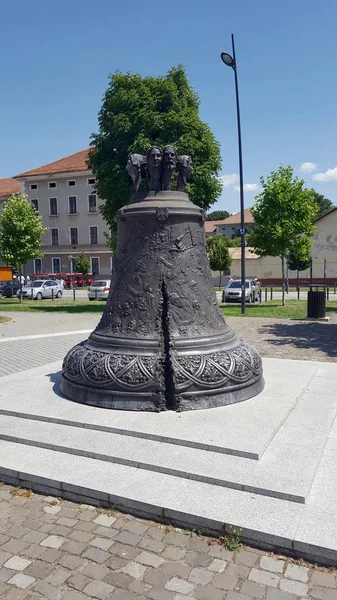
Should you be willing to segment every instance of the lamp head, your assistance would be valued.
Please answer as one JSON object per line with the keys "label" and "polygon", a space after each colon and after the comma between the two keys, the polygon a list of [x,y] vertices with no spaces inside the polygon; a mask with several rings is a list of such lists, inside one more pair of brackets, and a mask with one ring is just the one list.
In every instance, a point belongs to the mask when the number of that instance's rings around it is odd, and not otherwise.
{"label": "lamp head", "polygon": [[221,58],[224,63],[228,66],[235,68],[235,64],[234,60],[231,55],[225,52],[222,52],[221,54]]}

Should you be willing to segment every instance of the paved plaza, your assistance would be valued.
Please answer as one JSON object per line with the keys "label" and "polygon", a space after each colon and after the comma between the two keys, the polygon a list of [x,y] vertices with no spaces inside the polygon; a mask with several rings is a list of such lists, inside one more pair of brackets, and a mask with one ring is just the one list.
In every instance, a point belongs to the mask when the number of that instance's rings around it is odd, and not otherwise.
{"label": "paved plaza", "polygon": [[[52,374],[56,372],[66,351],[88,335],[98,321],[99,315],[68,315],[13,313],[13,322],[0,326],[0,374],[3,378],[1,408],[24,413],[30,409],[37,421],[1,412],[1,453],[8,467],[22,468],[29,453],[33,450],[30,472],[40,463],[40,473],[55,479],[55,487],[50,497],[27,491],[29,482],[19,478],[20,486],[0,484],[0,598],[4,600],[45,599],[85,600],[92,598],[111,600],[250,600],[292,600],[310,598],[317,600],[337,600],[335,568],[324,567],[247,546],[231,551],[219,535],[209,538],[188,529],[188,517],[178,530],[170,524],[169,511],[163,520],[157,512],[157,523],[119,512],[104,501],[103,490],[111,472],[117,478],[110,483],[125,491],[125,472],[137,473],[126,496],[132,497],[143,474],[151,497],[157,493],[160,481],[176,480],[182,516],[194,493],[203,493],[210,470],[226,465],[226,476],[236,477],[244,460],[240,457],[240,448],[244,448],[245,464],[259,467],[260,457],[265,457],[268,468],[268,449],[274,436],[284,437],[282,428],[278,431],[277,420],[289,420],[293,429],[306,407],[306,393],[297,392],[296,407],[289,404],[285,395],[281,412],[262,427],[260,436],[251,435],[252,422],[245,428],[233,413],[232,439],[226,436],[231,455],[218,453],[225,440],[215,438],[215,430],[208,427],[209,447],[215,451],[213,464],[200,461],[194,482],[182,478],[181,473],[174,477],[162,471],[144,471],[130,467],[133,457],[120,456],[120,464],[111,464],[107,455],[119,452],[113,446],[118,437],[118,414],[114,413],[115,432],[99,433],[101,410],[62,401],[51,406],[51,422],[44,421],[44,406],[48,407],[47,387],[56,382]],[[316,414],[312,410],[313,426],[307,436],[308,449],[297,439],[297,452],[303,453],[303,461],[290,480],[284,468],[282,489],[277,490],[276,479],[264,473],[265,496],[262,488],[246,496],[250,498],[252,514],[258,515],[260,505],[266,512],[266,521],[277,522],[280,529],[287,527],[289,505],[294,511],[317,510],[317,506],[305,506],[308,490],[306,479],[316,465],[306,459],[309,453],[321,456],[325,446],[327,450],[325,463],[312,490],[315,499],[330,472],[333,456],[329,436],[335,414],[334,402],[330,392],[330,377],[336,378],[334,365],[325,364],[322,373],[317,362],[307,366],[300,361],[294,371],[318,391],[324,388],[324,401],[330,405]],[[334,348],[335,324],[280,320],[229,318],[228,322],[241,336],[255,344],[270,365],[270,357],[336,362]],[[57,481],[64,477],[72,490],[65,454],[83,446],[83,455],[68,455],[81,472],[81,461],[88,461],[85,451],[98,452],[99,439],[105,446],[105,457],[101,457],[97,473],[94,478],[102,500],[87,495],[84,488],[78,503],[69,500],[58,497]],[[335,496],[332,487],[318,511],[326,532],[336,531],[336,520],[331,509]],[[202,453],[201,449],[190,449],[167,439],[171,457],[177,456],[174,468],[183,470],[189,452]],[[139,462],[146,453],[147,436],[157,437],[149,430],[140,432],[140,439],[124,435],[123,453],[136,441]],[[212,507],[215,494],[209,496],[210,510],[224,512],[230,499],[237,506],[237,490],[220,486],[221,505]],[[82,409],[97,414],[94,429],[83,429],[75,422]],[[179,414],[167,415],[175,421],[175,437],[184,437],[184,425]],[[11,443],[2,432],[32,444],[37,434],[40,447]],[[203,411],[197,411],[193,417],[202,439]],[[44,488],[43,477],[35,477],[34,489]],[[164,436],[165,426],[164,421],[156,429],[158,439]],[[44,389],[40,384],[40,374],[49,372]],[[282,450],[280,458],[289,460],[290,474],[292,457]],[[59,462],[54,459],[53,445],[58,444]],[[245,466],[240,476],[252,476]],[[75,427],[61,425],[71,418]],[[173,489],[168,503],[177,501]],[[282,396],[281,382],[278,386],[279,401]],[[22,403],[16,391],[22,389]],[[10,450],[22,447],[21,454]],[[134,415],[129,414],[131,430]],[[240,531],[241,541],[248,534]],[[290,372],[289,390],[294,376]],[[33,397],[40,398],[34,408]],[[318,375],[317,384],[309,383]],[[335,556],[335,550],[326,557]],[[307,539],[313,534],[306,531]]]}

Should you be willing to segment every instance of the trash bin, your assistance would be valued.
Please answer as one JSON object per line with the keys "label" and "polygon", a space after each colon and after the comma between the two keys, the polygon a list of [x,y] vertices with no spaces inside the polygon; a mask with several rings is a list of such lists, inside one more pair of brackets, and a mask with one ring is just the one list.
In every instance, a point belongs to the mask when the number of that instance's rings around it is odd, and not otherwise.
{"label": "trash bin", "polygon": [[325,291],[317,291],[309,290],[307,298],[307,317],[317,319],[326,317],[326,296]]}

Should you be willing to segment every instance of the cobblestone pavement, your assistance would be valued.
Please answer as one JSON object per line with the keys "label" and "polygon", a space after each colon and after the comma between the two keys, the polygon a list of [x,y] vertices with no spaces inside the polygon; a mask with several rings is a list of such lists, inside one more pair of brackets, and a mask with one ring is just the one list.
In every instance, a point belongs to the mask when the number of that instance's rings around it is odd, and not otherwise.
{"label": "cobblestone pavement", "polygon": [[60,312],[56,313],[40,312],[1,312],[1,300],[0,303],[0,314],[3,316],[8,316],[12,318],[12,322],[0,325],[0,339],[12,337],[64,332],[78,330],[91,330],[97,325],[101,315],[99,312],[95,313],[90,313],[72,314]]}
{"label": "cobblestone pavement", "polygon": [[106,510],[34,494],[2,484],[0,491],[0,598],[5,600],[42,599],[87,600],[91,598],[114,600],[247,600],[251,598],[271,600],[291,600],[310,598],[317,600],[337,600],[336,571],[245,547],[232,552],[217,540],[132,517],[113,510]]}

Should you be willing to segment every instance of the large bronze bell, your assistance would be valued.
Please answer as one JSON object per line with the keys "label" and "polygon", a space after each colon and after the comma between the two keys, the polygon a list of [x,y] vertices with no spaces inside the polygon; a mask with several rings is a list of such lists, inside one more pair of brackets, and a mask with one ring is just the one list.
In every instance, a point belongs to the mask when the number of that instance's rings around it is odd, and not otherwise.
{"label": "large bronze bell", "polygon": [[[64,359],[61,386],[61,392],[72,400],[106,408],[149,411],[201,409],[225,405],[245,400],[259,393],[264,387],[261,358],[255,348],[236,337],[233,331],[226,323],[218,306],[213,286],[206,252],[203,211],[191,202],[183,190],[192,165],[190,156],[177,157],[174,149],[170,146],[161,151],[159,147],[150,148],[146,158],[140,155],[131,155],[127,168],[138,191],[145,167],[149,182],[149,193],[136,191],[130,203],[118,211],[118,241],[113,263],[110,294],[101,320],[89,339],[74,347]],[[178,191],[171,191],[171,180],[174,169],[178,170]]]}

